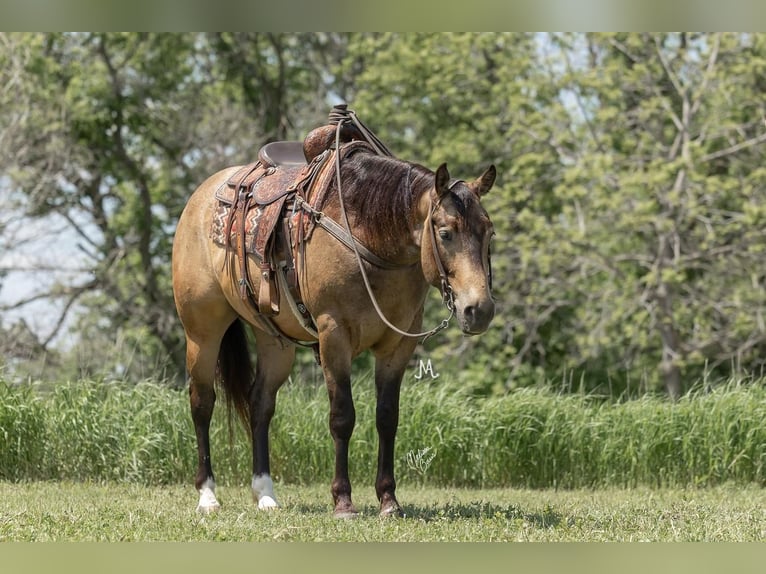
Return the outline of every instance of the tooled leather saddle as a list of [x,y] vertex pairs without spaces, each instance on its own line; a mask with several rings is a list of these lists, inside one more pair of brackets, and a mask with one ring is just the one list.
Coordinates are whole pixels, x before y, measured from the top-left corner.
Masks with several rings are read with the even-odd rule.
[[[209,235],[216,243],[234,251],[239,267],[240,297],[251,302],[259,314],[258,319],[266,329],[279,338],[289,338],[280,332],[272,318],[280,312],[280,283],[285,289],[291,309],[309,334],[316,335],[313,320],[301,299],[296,266],[297,250],[310,236],[316,220],[311,214],[321,207],[333,179],[336,153],[342,158],[359,149],[373,151],[367,143],[358,139],[353,127],[342,126],[340,133],[341,147],[334,149],[337,125],[326,125],[311,131],[303,142],[272,142],[259,149],[257,161],[240,167],[215,192],[216,206]],[[258,293],[253,291],[247,255],[253,255],[258,264],[260,279]]]

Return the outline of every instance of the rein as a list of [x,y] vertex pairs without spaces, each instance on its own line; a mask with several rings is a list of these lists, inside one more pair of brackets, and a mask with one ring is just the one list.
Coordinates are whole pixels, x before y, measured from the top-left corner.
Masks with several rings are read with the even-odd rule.
[[[440,205],[437,201],[431,208],[426,223],[429,227],[433,254],[441,280],[441,289],[443,302],[449,312],[449,316],[433,329],[419,333],[411,333],[398,328],[386,318],[374,294],[362,260],[359,246],[353,236],[344,203],[341,185],[340,155],[336,153],[335,164],[335,172],[337,183],[340,207],[343,221],[349,242],[357,261],[358,266],[369,297],[379,317],[391,330],[404,337],[417,338],[423,337],[423,341],[447,328],[455,312],[454,297],[445,268],[438,251],[435,232],[432,217]],[[353,121],[365,137],[371,139],[370,144],[382,155],[393,157],[392,153],[364,126],[353,111],[343,109],[331,116],[333,123],[337,120],[335,141],[336,149],[340,149],[340,135],[343,121]]]

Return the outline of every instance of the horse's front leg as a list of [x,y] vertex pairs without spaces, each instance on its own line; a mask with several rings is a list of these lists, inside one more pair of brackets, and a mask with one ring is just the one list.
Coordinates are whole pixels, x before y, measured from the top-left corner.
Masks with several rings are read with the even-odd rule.
[[333,323],[320,331],[320,357],[330,402],[329,424],[335,447],[335,472],[331,488],[334,504],[334,515],[339,518],[351,518],[358,514],[351,500],[351,486],[348,468],[349,443],[355,424],[355,410],[352,397],[350,376],[352,355],[350,341],[346,332]]
[[399,417],[399,402],[401,382],[409,360],[416,344],[415,339],[404,339],[392,354],[376,357],[376,365],[375,380],[377,397],[376,414],[376,424],[379,440],[377,474],[375,487],[380,506],[380,516],[402,516],[403,513],[395,495],[396,483],[394,473],[395,441]]

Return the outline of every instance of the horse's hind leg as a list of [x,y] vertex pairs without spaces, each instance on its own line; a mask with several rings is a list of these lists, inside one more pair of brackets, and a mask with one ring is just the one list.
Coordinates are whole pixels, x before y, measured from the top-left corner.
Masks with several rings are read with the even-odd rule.
[[277,391],[290,375],[295,355],[295,347],[281,342],[272,336],[258,330],[254,330],[257,356],[255,381],[250,396],[250,416],[252,436],[253,460],[252,490],[254,500],[260,509],[271,509],[279,506],[273,491],[273,483],[270,472],[269,449],[269,426],[275,410]]
[[217,510],[220,506],[215,495],[215,482],[211,461],[209,428],[216,399],[214,386],[221,344],[236,315],[227,305],[217,304],[215,305],[180,306],[179,314],[184,325],[186,337],[186,363],[188,379],[191,413],[197,441],[198,457],[198,467],[195,479],[195,485],[200,494],[197,510],[204,513]]
[[220,340],[199,342],[187,335],[187,364],[191,414],[194,425],[198,451],[198,467],[195,479],[195,486],[200,494],[199,502],[197,508],[198,512],[207,513],[217,510],[220,506],[215,494],[215,481],[211,464],[209,429],[216,398],[214,387],[214,381]]

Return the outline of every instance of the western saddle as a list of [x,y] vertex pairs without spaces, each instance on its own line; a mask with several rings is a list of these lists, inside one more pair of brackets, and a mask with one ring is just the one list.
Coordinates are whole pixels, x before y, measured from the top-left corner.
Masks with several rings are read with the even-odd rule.
[[[320,224],[348,246],[349,239],[341,228],[319,211],[333,179],[335,162],[359,150],[375,153],[381,152],[352,121],[344,121],[345,106],[336,106],[330,114],[330,123],[311,131],[303,141],[277,141],[265,144],[259,151],[257,161],[241,167],[216,190],[217,207],[210,231],[211,239],[235,252],[239,268],[240,296],[251,303],[257,312],[256,317],[262,327],[279,339],[307,346],[314,346],[289,337],[280,331],[272,318],[280,312],[280,286],[286,295],[288,305],[308,334],[317,336],[313,319],[301,299],[297,266],[298,254],[316,224]],[[253,291],[247,259],[248,254],[253,254],[259,265],[260,285],[257,293]],[[386,266],[385,262],[359,245],[373,263]],[[336,137],[341,145],[335,150]]]

